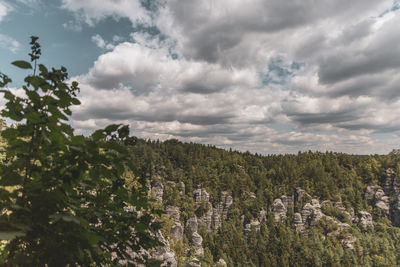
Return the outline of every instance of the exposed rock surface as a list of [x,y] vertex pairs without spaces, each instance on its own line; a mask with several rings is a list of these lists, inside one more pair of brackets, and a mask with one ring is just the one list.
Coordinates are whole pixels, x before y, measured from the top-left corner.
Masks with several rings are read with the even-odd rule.
[[365,211],[360,211],[356,220],[354,221],[363,227],[366,228],[371,227],[371,228],[375,227],[373,225],[372,218],[371,214]]
[[180,216],[180,211],[179,207],[173,206],[167,206],[165,209],[166,212],[170,217],[172,219],[176,222],[179,222]]
[[207,202],[209,201],[209,197],[210,197],[209,193],[203,188],[199,188],[195,190],[194,190],[193,194],[195,203],[201,203],[202,201]]
[[295,197],[291,196],[282,195],[281,198],[280,198],[282,202],[286,208],[287,209],[291,206],[295,205],[294,204],[294,198]]
[[196,258],[194,258],[189,262],[188,266],[191,267],[201,267],[200,261]]
[[224,259],[220,258],[218,262],[217,261],[217,266],[220,267],[227,267],[227,264]]
[[286,218],[287,209],[286,207],[280,198],[279,199],[275,199],[272,205],[271,210],[274,214],[274,218],[276,222],[283,222]]
[[252,220],[251,222],[245,225],[245,230],[244,228],[245,234],[248,234],[253,228],[255,231],[259,231],[261,226],[260,222],[257,220]]
[[311,197],[305,190],[300,188],[301,187],[297,187],[295,190],[294,199],[295,205],[300,202],[302,201],[307,202],[311,201]]
[[299,231],[303,231],[304,229],[304,224],[302,220],[302,217],[300,213],[294,213],[294,217],[293,222],[296,230]]
[[171,229],[171,237],[177,240],[182,240],[183,237],[183,233],[184,229],[180,222],[175,222]]
[[341,240],[342,245],[346,248],[353,250],[354,250],[354,244],[356,243],[357,239],[353,236],[350,234],[348,234],[345,238]]
[[311,203],[309,203],[305,204],[301,212],[302,221],[305,227],[306,226],[312,226],[316,225],[321,218],[325,216],[322,212],[321,210],[321,206],[318,200],[316,199],[312,199]]
[[[369,204],[373,205],[378,208],[381,209],[383,215],[389,218],[390,218],[390,202],[389,198],[382,189],[381,189],[376,185],[369,185],[367,187],[364,195],[366,200],[370,203]],[[388,191],[390,191],[390,186],[388,186]]]
[[198,228],[198,223],[197,218],[198,217],[194,216],[190,218],[189,218],[186,223],[186,227],[189,227],[190,228],[192,232],[197,232]]
[[177,262],[175,259],[175,253],[170,249],[170,245],[167,239],[163,237],[163,236],[160,231],[159,233],[158,231],[157,236],[157,237],[160,242],[164,244],[163,246],[160,246],[155,249],[151,255],[151,257],[162,262],[162,266],[166,266],[177,267]]
[[386,195],[390,196],[393,200],[393,202],[390,206],[390,217],[392,222],[394,226],[400,227],[400,183],[399,178],[398,178],[393,170],[389,168],[389,169],[386,170],[386,179],[384,187],[384,191]]
[[151,189],[152,194],[154,194],[154,198],[155,197],[157,201],[162,202],[163,198],[163,194],[164,188],[163,184],[159,183],[158,183],[154,185]]
[[212,205],[210,202],[206,202],[207,207],[207,211],[201,216],[197,218],[198,224],[199,226],[203,226],[209,231],[211,230],[212,220],[213,210]]
[[195,231],[192,235],[192,245],[195,251],[195,255],[198,256],[203,254],[204,252],[202,245],[203,238],[196,232]]

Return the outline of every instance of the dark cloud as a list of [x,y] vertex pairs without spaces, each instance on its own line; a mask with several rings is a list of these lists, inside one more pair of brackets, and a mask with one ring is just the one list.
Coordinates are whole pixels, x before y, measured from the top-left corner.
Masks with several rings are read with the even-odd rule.
[[[107,9],[91,6],[97,4],[91,0],[85,4],[75,0],[64,0],[64,6],[69,5],[72,10],[84,10],[89,24],[111,14],[130,18],[135,26],[140,16],[146,16],[143,28],[157,28],[154,34],[139,32],[132,33],[133,41],[116,45],[114,49],[100,56],[89,73],[80,77],[85,92],[83,104],[77,111],[75,119],[79,125],[98,125],[113,121],[125,121],[134,126],[135,133],[146,138],[174,138],[266,153],[281,153],[312,149],[343,151],[358,153],[380,152],[390,150],[389,143],[372,137],[371,133],[397,133],[400,127],[400,101],[399,97],[400,71],[400,19],[396,10],[391,10],[392,0],[318,1],[310,0],[298,1],[258,0],[242,1],[232,0],[228,5],[222,1],[169,0],[160,6],[127,14],[138,2],[131,6],[127,0],[120,0],[126,11],[110,2]],[[271,129],[274,121],[286,126],[279,130]]]

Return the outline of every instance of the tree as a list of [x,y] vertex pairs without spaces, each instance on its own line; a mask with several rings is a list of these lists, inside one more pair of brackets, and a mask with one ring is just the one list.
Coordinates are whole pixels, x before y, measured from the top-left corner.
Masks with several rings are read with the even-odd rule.
[[94,132],[89,138],[76,134],[67,122],[71,113],[70,106],[81,104],[77,98],[79,90],[77,82],[67,85],[68,74],[66,68],[48,70],[44,65],[37,63],[42,51],[36,37],[31,37],[31,63],[24,61],[16,61],[11,64],[23,69],[33,69],[33,74],[25,77],[24,97],[14,95],[6,86],[12,80],[4,74],[0,74],[0,90],[8,102],[1,115],[13,121],[17,124],[2,131],[1,136],[6,142],[6,163],[0,166],[0,239],[8,240],[2,251],[2,266],[73,266],[77,265],[92,266],[116,264],[120,260],[135,261],[135,253],[130,253],[158,245],[151,232],[155,230],[156,225],[152,224],[153,219],[147,197],[147,191],[144,179],[137,178],[130,154],[126,148],[134,144],[135,139],[129,136],[129,127],[121,125],[112,125]]

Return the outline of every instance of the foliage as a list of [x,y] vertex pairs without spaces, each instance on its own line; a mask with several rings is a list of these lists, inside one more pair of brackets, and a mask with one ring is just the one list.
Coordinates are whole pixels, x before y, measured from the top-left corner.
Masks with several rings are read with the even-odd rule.
[[[354,208],[355,212],[366,211],[373,213],[374,209],[364,198],[365,188],[371,184],[385,185],[385,169],[390,168],[399,173],[400,159],[398,150],[382,157],[378,155],[362,156],[328,152],[300,152],[296,155],[275,155],[263,156],[220,149],[210,146],[169,140],[164,142],[137,139],[137,145],[131,148],[135,164],[144,174],[148,173],[155,183],[163,183],[166,189],[162,202],[177,205],[185,216],[181,218],[183,226],[186,219],[196,215],[200,216],[208,210],[207,203],[193,203],[193,190],[200,186],[206,189],[210,194],[210,200],[215,206],[221,199],[221,192],[226,191],[233,195],[234,201],[228,213],[228,219],[222,221],[222,226],[217,230],[207,231],[200,226],[198,232],[203,238],[204,255],[201,259],[203,266],[215,266],[220,258],[224,259],[228,266],[400,266],[400,257],[396,249],[400,246],[400,229],[391,225],[390,221],[386,218],[374,216],[375,228],[364,232],[341,210],[332,204],[340,199],[346,209]],[[325,214],[351,226],[348,230],[338,231],[338,226],[324,218],[306,234],[297,233],[292,223],[294,212],[299,212],[305,202],[289,208],[288,217],[286,223],[276,223],[270,211],[258,232],[254,230],[248,234],[244,234],[244,224],[258,217],[261,210],[269,211],[274,199],[284,194],[293,195],[296,187],[304,188],[312,197],[322,200],[330,200],[327,205],[322,205],[322,209]],[[353,249],[344,248],[342,241],[350,235],[357,238]],[[186,188],[181,196],[175,186],[183,182]],[[190,239],[192,232],[186,227],[184,232],[185,238]],[[254,192],[255,198],[248,197]],[[331,234],[337,231],[341,234]]]
[[0,166],[0,239],[8,241],[2,251],[1,266],[75,266],[108,265],[115,264],[122,259],[133,261],[134,254],[128,252],[151,248],[159,243],[151,237],[152,221],[144,179],[137,178],[130,154],[127,148],[135,144],[135,139],[130,137],[128,126],[112,125],[94,132],[89,138],[76,134],[67,122],[73,105],[79,105],[80,101],[76,98],[79,91],[77,81],[67,85],[68,73],[64,67],[49,70],[43,65],[37,63],[41,52],[37,37],[31,37],[31,63],[24,61],[16,61],[11,64],[23,69],[33,69],[33,74],[26,77],[23,89],[25,96],[14,95],[6,86],[12,80],[2,73],[0,86],[7,102],[1,116],[17,122],[15,126],[2,130],[1,135],[7,144],[5,153],[6,163]]

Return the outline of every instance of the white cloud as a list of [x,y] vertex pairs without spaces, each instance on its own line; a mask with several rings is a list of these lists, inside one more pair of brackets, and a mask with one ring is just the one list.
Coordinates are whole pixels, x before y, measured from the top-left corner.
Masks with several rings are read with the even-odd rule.
[[106,1],[101,6],[92,1],[63,0],[63,7],[78,13],[90,26],[108,16],[129,18],[133,24],[157,25],[163,36],[156,36],[143,32],[131,32],[132,42],[123,42],[117,37],[107,42],[99,35],[92,36],[92,41],[101,48],[109,50],[98,58],[88,73],[77,78],[81,84],[83,105],[75,109],[74,124],[83,130],[90,129],[116,121],[131,124],[135,134],[144,137],[165,139],[174,137],[182,140],[216,144],[221,146],[266,153],[280,153],[311,149],[341,151],[353,153],[384,153],[390,151],[397,137],[382,139],[378,134],[385,133],[400,134],[400,35],[398,29],[400,17],[397,11],[384,12],[392,7],[392,1],[357,0],[284,2],[276,0],[216,1],[185,1],[169,0],[155,12],[151,13],[140,5],[139,1]]
[[0,1],[0,23],[2,20],[7,14],[10,9],[10,6],[5,3],[6,2]]
[[[92,37],[91,39],[96,45],[97,46],[102,49],[110,50],[114,49],[115,46],[111,43],[106,43],[106,41],[98,34],[97,34],[93,36]],[[118,40],[118,38],[115,39]]]
[[6,35],[0,33],[0,48],[5,49],[7,49],[14,53],[16,53],[20,46],[20,43],[14,39]]
[[102,0],[100,4],[98,0],[87,0],[83,1],[79,0],[62,0],[62,7],[83,16],[85,22],[91,26],[93,26],[99,21],[109,16],[120,17],[126,17],[130,19],[134,24],[139,23],[150,23],[151,20],[150,15],[142,6],[139,0]]

